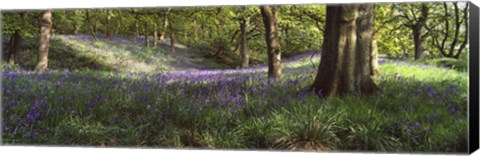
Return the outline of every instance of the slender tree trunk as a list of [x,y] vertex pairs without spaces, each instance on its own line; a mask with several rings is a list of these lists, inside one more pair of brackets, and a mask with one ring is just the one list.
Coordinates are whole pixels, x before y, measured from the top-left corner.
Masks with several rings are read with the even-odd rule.
[[157,23],[155,20],[154,24],[154,28],[152,29],[154,29],[153,36],[153,45],[155,49],[158,47],[158,34],[157,27]]
[[242,19],[241,23],[240,21],[241,33],[241,43],[240,47],[241,61],[240,60],[242,69],[243,68],[247,68],[249,65],[249,54],[248,49],[247,31],[248,23],[247,19]]
[[370,58],[370,74],[373,76],[379,75],[380,74],[378,62],[378,54],[377,41],[374,39],[372,39],[371,51]]
[[138,14],[136,14],[135,17],[134,30],[135,28],[134,32],[135,30],[134,38],[134,42],[137,43],[137,39],[139,35],[140,37],[140,33],[138,23]]
[[48,53],[49,45],[50,33],[52,26],[52,14],[51,10],[48,10],[43,13],[41,20],[41,26],[39,46],[38,59],[37,63],[36,70],[40,72],[43,72],[47,70],[48,62]]
[[148,34],[149,34],[148,31],[148,22],[145,21],[144,25],[145,33],[144,31],[145,36],[144,34],[145,38],[145,45],[148,49],[150,46],[150,42]]
[[372,50],[374,22],[374,8],[373,4],[354,4],[350,5],[345,5],[327,6],[326,28],[324,35],[325,39],[322,48],[320,65],[314,82],[311,89],[321,96],[345,95],[351,93],[360,93],[367,94],[375,92],[378,88],[370,76],[370,58]]
[[16,29],[14,33],[10,38],[10,46],[8,52],[8,64],[12,64],[11,65],[15,64],[15,55],[19,50],[21,43],[21,39],[20,30]]
[[280,79],[281,75],[281,54],[279,37],[278,32],[276,13],[275,7],[269,6],[260,6],[262,16],[264,25],[265,27],[265,39],[267,44],[268,60],[268,77],[272,79]]
[[105,29],[105,33],[108,39],[111,39],[111,34],[110,25],[111,19],[110,10],[106,9],[106,13],[107,15]]
[[116,21],[116,25],[115,29],[114,34],[118,34],[121,26],[122,26],[120,21],[118,18]]
[[75,23],[73,25],[73,34],[78,34],[78,33],[80,29],[80,25],[79,25]]
[[285,37],[285,43],[286,47],[290,47],[289,36],[289,34],[290,26],[287,24],[284,29],[285,35],[284,33]]
[[96,25],[94,21],[92,24],[92,20],[88,10],[86,10],[85,18],[86,24],[87,22],[90,26],[90,30],[91,30],[90,32],[92,36],[95,39],[93,40],[98,40],[97,36],[96,35]]
[[464,27],[465,29],[464,40],[461,45],[457,53],[454,57],[454,58],[458,59],[462,52],[468,42],[469,31],[468,22],[469,21],[468,18],[468,11],[469,3],[464,4],[466,5],[463,12],[464,12],[464,15],[463,20],[465,23]]
[[170,50],[172,53],[175,52],[175,38],[174,34],[175,36],[174,32],[173,23],[169,25],[170,31],[169,29],[170,33]]
[[[15,64],[15,56],[19,50],[20,49],[21,41],[20,29],[16,29],[10,38],[8,54],[8,59],[7,57],[8,64],[12,64],[11,65]],[[20,12],[20,18],[23,20],[25,20],[27,14],[22,12],[21,14]]]
[[165,43],[165,37],[166,31],[168,27],[168,15],[171,9],[172,8],[167,8],[169,9],[165,12],[163,20],[162,29],[160,33],[160,41],[161,43]]

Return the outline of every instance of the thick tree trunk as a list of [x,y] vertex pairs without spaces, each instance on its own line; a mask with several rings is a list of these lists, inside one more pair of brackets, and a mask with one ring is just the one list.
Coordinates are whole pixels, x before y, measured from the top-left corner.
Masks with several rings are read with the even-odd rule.
[[358,93],[367,94],[375,92],[378,88],[370,76],[370,55],[372,51],[374,20],[373,12],[374,8],[373,4],[367,4],[363,5],[357,4],[349,5],[327,6],[326,29],[324,36],[325,39],[322,48],[321,59],[320,64],[312,89],[321,96],[345,95],[351,93]]
[[267,44],[268,62],[268,77],[274,79],[280,79],[281,73],[281,54],[279,37],[278,32],[276,13],[275,7],[267,6],[260,6],[262,16],[264,25],[265,27],[265,39]]
[[15,55],[19,50],[21,43],[21,36],[19,31],[17,28],[10,38],[10,43],[8,53],[8,59],[6,60],[9,62],[7,63],[12,65],[15,64]]
[[242,68],[247,68],[249,65],[249,55],[247,43],[247,30],[246,30],[248,26],[248,22],[246,19],[242,19],[241,24],[240,22],[241,32],[241,43],[240,48],[241,60],[241,64],[240,64]]
[[414,55],[414,59],[417,60],[421,59],[422,55],[424,48],[423,50],[423,45],[422,43],[423,41],[421,37],[421,27],[420,27],[417,25],[412,29],[414,38],[414,50],[415,48]]
[[38,59],[37,63],[36,70],[40,72],[43,72],[47,70],[48,62],[48,53],[49,45],[50,33],[52,26],[52,14],[51,10],[48,10],[43,13],[40,24],[41,24],[40,38],[39,45]]
[[424,35],[422,35],[421,31],[425,25],[428,17],[428,9],[429,9],[426,4],[427,3],[422,3],[421,11],[421,15],[418,20],[417,20],[415,25],[411,26],[411,28],[413,32],[415,48],[415,52],[414,59],[417,60],[421,59],[424,49],[423,45]]

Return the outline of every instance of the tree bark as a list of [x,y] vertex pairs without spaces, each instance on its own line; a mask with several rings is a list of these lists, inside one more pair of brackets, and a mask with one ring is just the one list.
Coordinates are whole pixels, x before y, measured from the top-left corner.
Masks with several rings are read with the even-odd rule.
[[162,29],[160,35],[160,41],[161,43],[165,43],[165,37],[166,31],[168,27],[168,15],[171,9],[172,8],[167,8],[169,9],[165,12],[163,22]]
[[49,45],[50,33],[52,26],[52,14],[51,10],[48,10],[43,13],[40,24],[41,26],[39,46],[39,51],[38,53],[36,71],[43,72],[47,71],[48,61],[48,55]]
[[152,29],[154,29],[153,36],[153,47],[156,49],[158,45],[158,34],[157,27],[157,23],[155,20],[154,24],[154,28]]
[[268,62],[268,77],[271,79],[280,79],[281,75],[281,54],[279,37],[278,33],[277,20],[275,7],[269,6],[260,6],[262,16],[264,25],[265,27],[265,39],[267,44]]
[[322,48],[320,65],[314,82],[311,88],[320,96],[327,97],[337,95],[344,95],[352,93],[370,94],[375,92],[378,88],[370,76],[371,71],[370,58],[372,52],[374,21],[374,8],[373,4],[354,4],[350,5],[327,6],[326,29],[324,36],[325,39]]
[[460,47],[457,53],[454,57],[454,58],[458,59],[463,50],[466,46],[466,45],[468,42],[469,31],[468,22],[468,11],[469,3],[464,4],[466,5],[463,11],[464,13],[463,21],[465,22],[465,33],[463,42]]
[[140,37],[140,33],[138,23],[138,14],[136,14],[135,17],[134,30],[135,28],[134,41],[136,43],[137,43],[137,39],[139,35]]
[[170,33],[170,50],[172,53],[175,52],[175,42],[174,31],[173,24],[171,24],[169,25],[170,31],[169,29]]
[[380,74],[378,62],[378,54],[377,41],[374,39],[372,39],[372,42],[370,58],[370,75],[372,76],[376,76]]
[[97,40],[96,31],[96,24],[91,22],[93,21],[92,20],[88,10],[86,10],[85,19],[86,22],[89,23],[91,31],[90,32],[92,36],[95,39],[93,40]]
[[14,33],[10,38],[10,43],[8,53],[8,64],[12,65],[15,64],[15,55],[19,50],[21,43],[21,37],[19,31],[21,31],[17,29]]
[[421,36],[421,26],[417,24],[417,25],[412,28],[414,39],[414,59],[417,60],[421,59],[423,51],[424,51],[423,44],[422,45],[423,40]]
[[144,33],[145,41],[145,45],[148,49],[150,46],[150,42],[148,34],[149,34],[148,31],[148,23],[149,22],[145,21],[144,26],[145,32]]
[[421,15],[414,25],[411,26],[411,28],[413,32],[414,38],[415,52],[414,59],[417,60],[421,59],[424,51],[423,43],[424,37],[421,32],[422,28],[425,26],[427,18],[428,18],[428,12],[429,8],[427,7],[426,3],[422,3],[421,8]]
[[241,35],[241,43],[240,48],[241,60],[241,64],[240,64],[242,68],[247,68],[249,65],[249,55],[247,43],[248,42],[247,37],[247,31],[248,23],[247,19],[242,19],[240,23]]
[[111,39],[111,35],[110,24],[111,19],[110,12],[107,8],[106,10],[106,13],[107,15],[105,29],[105,33],[108,39]]

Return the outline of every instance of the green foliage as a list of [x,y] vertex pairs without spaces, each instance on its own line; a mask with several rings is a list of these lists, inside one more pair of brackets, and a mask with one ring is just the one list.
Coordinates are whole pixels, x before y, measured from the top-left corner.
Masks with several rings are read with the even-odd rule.
[[39,30],[37,26],[38,26],[38,20],[35,18],[39,15],[38,14],[37,12],[32,12],[24,13],[23,18],[20,12],[2,12],[2,27],[3,35],[9,35],[13,34],[16,30],[20,30],[20,35],[28,37],[35,36],[38,34]]

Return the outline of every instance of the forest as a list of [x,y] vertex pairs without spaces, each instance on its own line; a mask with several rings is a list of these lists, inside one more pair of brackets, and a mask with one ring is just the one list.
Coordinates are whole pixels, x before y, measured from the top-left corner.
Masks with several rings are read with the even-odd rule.
[[412,3],[275,5],[243,6],[116,8],[34,10],[14,10],[1,12],[2,79],[1,134],[3,145],[30,145],[173,148],[309,151],[323,152],[338,151],[410,152],[460,153],[468,150],[468,106],[469,2],[426,2]]

